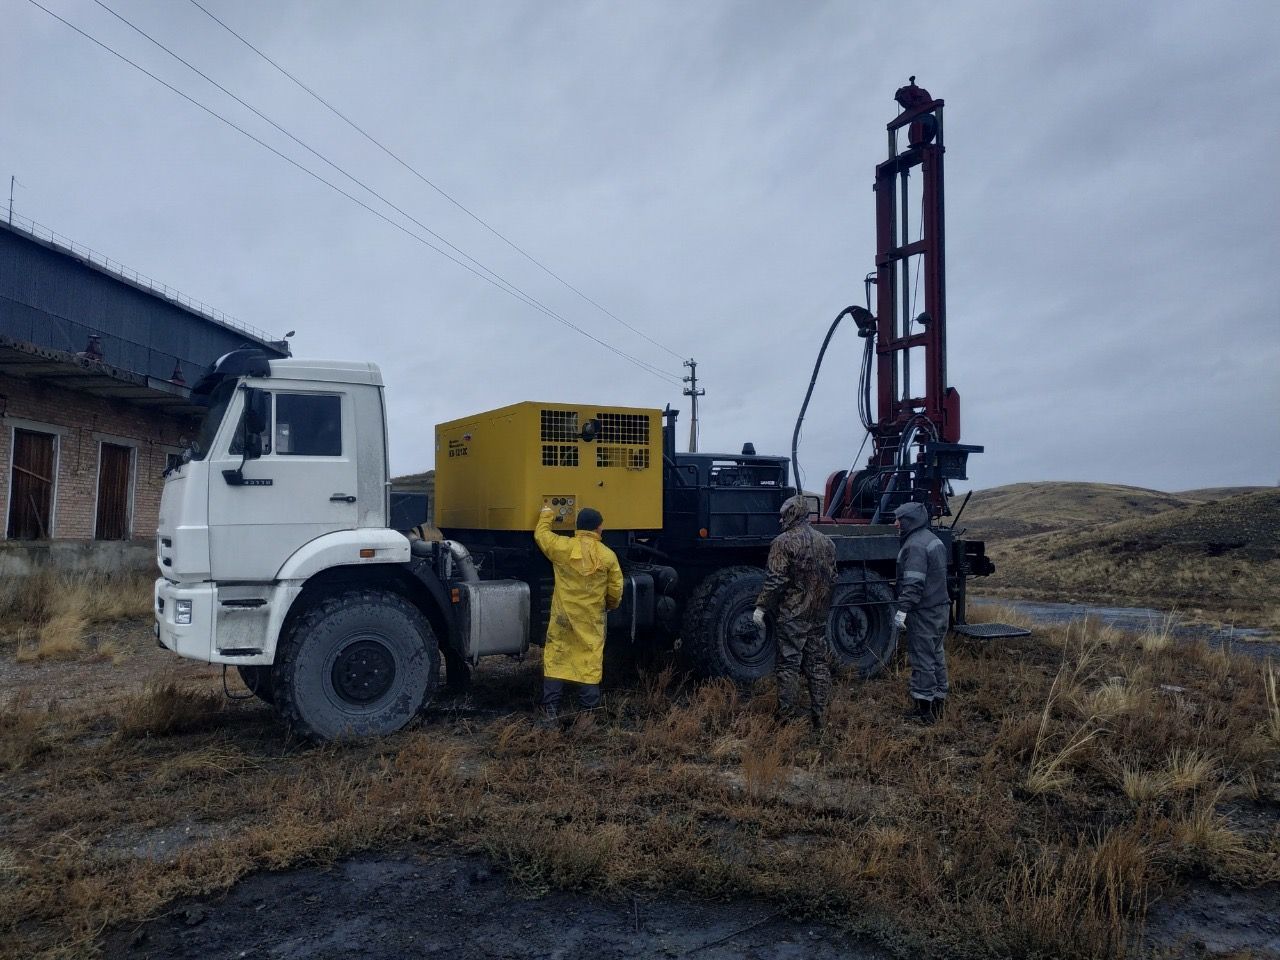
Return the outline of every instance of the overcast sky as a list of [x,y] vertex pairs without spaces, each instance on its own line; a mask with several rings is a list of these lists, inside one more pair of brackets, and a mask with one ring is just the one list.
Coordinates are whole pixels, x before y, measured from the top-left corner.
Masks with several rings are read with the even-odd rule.
[[[632,328],[587,303],[360,136],[187,0],[103,0],[113,9],[453,244],[579,328],[677,379],[694,356],[703,387],[701,449],[785,452],[817,351],[832,317],[863,297],[862,276],[874,266],[873,168],[883,158],[894,90],[911,76],[946,104],[949,378],[963,398],[963,439],[988,449],[969,463],[975,488],[1029,480],[1101,480],[1174,490],[1213,485],[1275,484],[1280,478],[1280,16],[1273,2],[890,3],[698,2],[200,0],[207,9],[347,115],[442,190]],[[386,380],[395,473],[432,467],[432,424],[520,400],[681,407],[684,445],[689,405],[676,384],[635,365],[440,256],[67,28],[27,0],[10,0],[0,44],[0,174],[17,176],[14,211],[277,336],[293,328],[295,355],[375,360]],[[423,233],[124,25],[93,0],[39,0],[43,5],[418,234]],[[862,439],[854,403],[859,343],[850,328],[832,342],[799,451],[809,488],[852,460]]]

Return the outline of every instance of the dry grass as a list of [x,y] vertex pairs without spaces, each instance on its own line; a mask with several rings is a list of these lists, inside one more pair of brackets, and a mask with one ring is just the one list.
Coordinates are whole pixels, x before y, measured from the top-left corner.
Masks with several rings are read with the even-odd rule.
[[0,589],[0,646],[10,645],[18,662],[75,659],[91,652],[99,658],[114,661],[117,651],[91,647],[87,639],[93,625],[125,619],[146,617],[151,615],[154,578],[142,573],[80,576],[52,572],[45,570],[24,578],[8,578]]
[[33,706],[28,695],[21,693],[12,703],[0,710],[0,772],[20,769],[51,748],[46,734],[47,718]]
[[1266,712],[1263,725],[1264,732],[1274,745],[1280,746],[1280,693],[1278,693],[1278,681],[1277,672],[1268,661],[1263,670],[1263,677],[1266,699]]
[[1060,791],[1073,781],[1072,762],[1103,732],[1097,715],[1090,714],[1064,738],[1055,734],[1055,726],[1052,721],[1063,700],[1073,698],[1077,703],[1083,699],[1079,691],[1093,673],[1104,640],[1086,628],[1068,627],[1065,633],[1065,654],[1044,701],[1027,774],[1022,785],[1030,794],[1039,795]]
[[1165,777],[1170,790],[1177,793],[1186,793],[1203,788],[1215,778],[1217,765],[1213,758],[1198,750],[1193,749],[1187,750],[1179,748],[1173,750],[1169,755],[1166,766]]
[[1144,804],[1167,796],[1168,786],[1167,778],[1160,772],[1139,770],[1131,767],[1123,767],[1120,772],[1119,780],[1121,789],[1127,798],[1135,804]]
[[194,691],[171,680],[147,684],[140,694],[127,696],[123,701],[117,728],[118,735],[125,738],[161,737],[190,732],[215,724],[218,716],[225,708],[226,702],[218,692],[209,690]]
[[1176,620],[1175,612],[1169,612],[1161,623],[1153,626],[1141,634],[1138,641],[1142,650],[1149,654],[1159,653],[1169,648],[1174,641],[1173,630]]
[[[1244,657],[1181,644],[1150,654],[1132,637],[1117,643],[1091,626],[990,646],[957,646],[951,656],[953,688],[947,724],[917,729],[897,720],[906,677],[892,674],[865,684],[837,683],[825,735],[773,722],[770,684],[748,694],[724,683],[694,684],[671,669],[656,672],[610,697],[594,732],[545,730],[515,705],[537,686],[537,662],[478,670],[473,702],[505,705],[490,714],[441,711],[421,727],[384,740],[313,748],[291,742],[272,713],[255,702],[224,704],[214,688],[162,679],[95,712],[23,702],[0,717],[6,819],[0,826],[0,956],[88,955],[104,927],[153,916],[178,897],[222,891],[250,871],[329,861],[359,851],[416,842],[484,854],[533,891],[556,888],[622,895],[664,891],[677,896],[753,896],[862,930],[904,955],[1115,957],[1135,955],[1148,903],[1196,876],[1254,885],[1280,878],[1280,846],[1274,835],[1233,820],[1240,795],[1273,819],[1280,806],[1276,745],[1268,726],[1277,716],[1276,675]],[[123,855],[117,839],[196,824],[191,840],[160,860]]]

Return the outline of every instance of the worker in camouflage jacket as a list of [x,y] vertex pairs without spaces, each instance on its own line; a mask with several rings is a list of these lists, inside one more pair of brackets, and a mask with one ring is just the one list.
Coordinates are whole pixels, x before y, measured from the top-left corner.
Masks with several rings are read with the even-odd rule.
[[900,630],[905,629],[907,653],[911,665],[910,692],[912,703],[906,717],[917,722],[932,723],[941,717],[949,687],[944,644],[950,616],[950,599],[947,587],[947,554],[945,546],[929,527],[929,512],[923,503],[909,502],[895,509],[895,524],[900,529],[900,548],[897,560],[897,601],[894,625]]
[[815,729],[821,729],[831,685],[826,636],[833,586],[837,576],[835,548],[830,539],[810,526],[808,505],[803,497],[794,496],[782,505],[779,516],[781,531],[771,544],[767,562],[767,577],[756,602],[754,619],[758,629],[765,629],[766,613],[774,613],[777,642],[776,671],[780,717],[791,720],[797,716],[797,698],[801,670],[807,680],[810,702],[810,719]]

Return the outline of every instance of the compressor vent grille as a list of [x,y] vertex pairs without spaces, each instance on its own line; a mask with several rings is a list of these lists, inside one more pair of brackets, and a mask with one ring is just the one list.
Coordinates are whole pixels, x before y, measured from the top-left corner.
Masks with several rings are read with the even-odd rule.
[[643,470],[649,466],[649,451],[647,447],[613,446],[598,446],[596,452],[596,467],[616,467],[634,470]]
[[[551,443],[576,442],[579,437],[578,415],[577,411],[551,410],[543,409],[540,416],[541,440],[544,444]],[[544,463],[545,465],[546,448],[544,446]]]
[[598,440],[602,444],[617,444],[648,446],[649,440],[650,418],[646,415],[609,413],[602,413],[597,415],[600,426]]
[[556,466],[575,467],[579,465],[579,454],[577,445],[561,444],[543,444],[542,449],[542,466]]

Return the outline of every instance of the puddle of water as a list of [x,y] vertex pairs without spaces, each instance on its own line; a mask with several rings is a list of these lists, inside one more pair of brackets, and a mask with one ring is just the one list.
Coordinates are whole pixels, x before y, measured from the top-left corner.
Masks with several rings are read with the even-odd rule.
[[970,599],[970,605],[1000,607],[1014,611],[1045,625],[1062,625],[1094,617],[1105,625],[1121,631],[1140,633],[1155,630],[1163,630],[1168,623],[1172,636],[1189,640],[1203,638],[1213,645],[1244,642],[1250,644],[1261,641],[1263,646],[1270,649],[1277,646],[1267,630],[1235,627],[1223,629],[1204,624],[1189,623],[1174,613],[1141,607],[1121,607],[1000,599],[996,600]]

